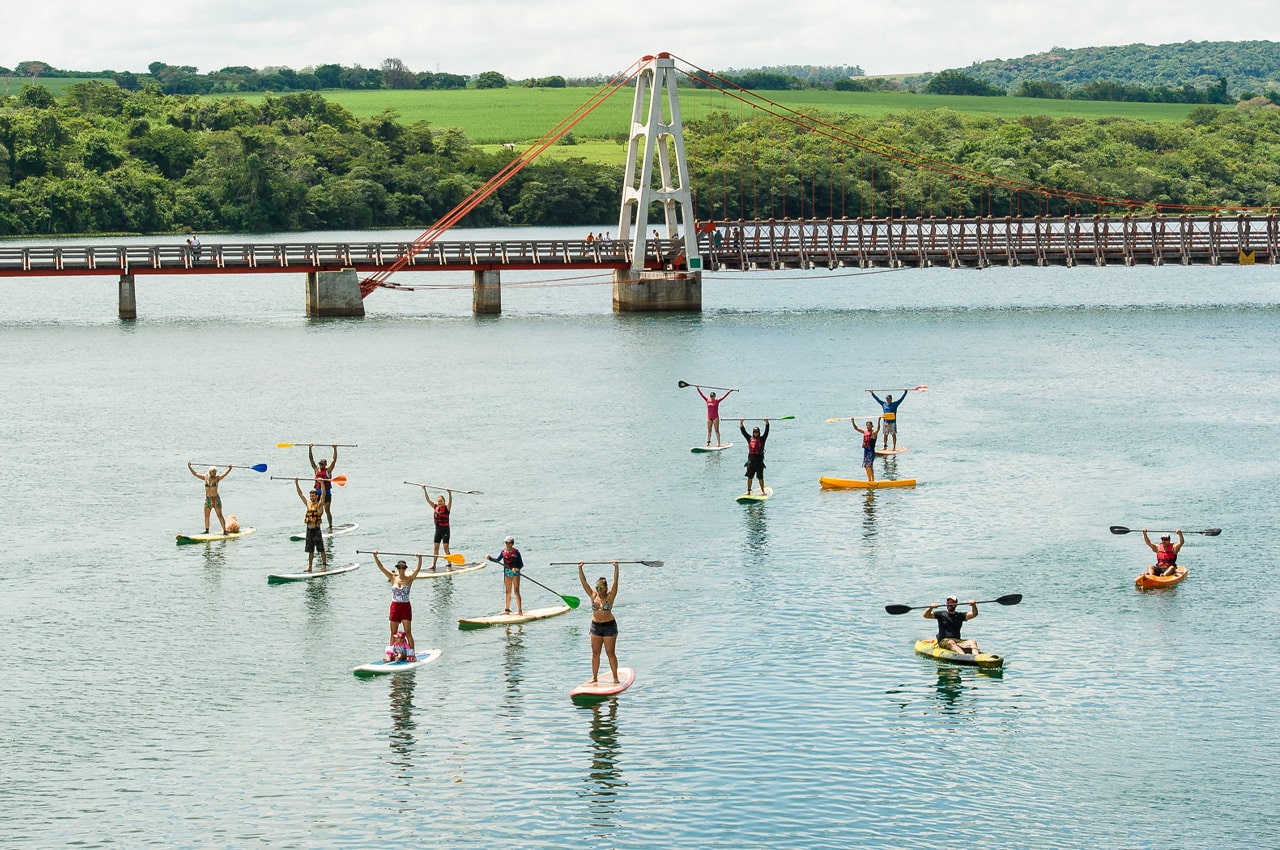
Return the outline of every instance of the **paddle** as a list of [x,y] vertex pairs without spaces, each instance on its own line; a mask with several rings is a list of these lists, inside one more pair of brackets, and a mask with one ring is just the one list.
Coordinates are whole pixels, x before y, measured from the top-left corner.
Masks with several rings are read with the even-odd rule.
[[229,466],[233,468],[247,468],[259,473],[263,473],[267,471],[268,465],[263,463],[252,465],[248,465],[201,463],[191,462],[195,466],[208,466],[212,467],[219,466]]
[[[929,389],[927,385],[921,385],[913,388],[905,388],[904,391],[910,391],[925,392]],[[878,389],[873,390],[868,388],[867,392],[890,392],[895,389],[900,389],[895,387],[894,388]]]
[[753,418],[748,418],[742,417],[739,421],[770,421],[772,422],[790,420],[794,420],[796,417],[792,415],[776,417],[771,417],[766,420],[766,418],[759,417]]
[[354,444],[339,444],[317,443],[300,443],[280,442],[276,444],[278,448],[287,448],[300,446],[339,447],[355,448],[359,446]]
[[[339,486],[345,486],[347,482],[347,475],[339,475],[327,480]],[[309,477],[284,477],[270,476],[271,480],[286,480],[297,481],[306,480],[311,481],[316,479]]]
[[475,495],[482,495],[481,491],[458,490],[450,488],[440,487],[436,485],[423,484],[417,482],[405,481],[402,483],[416,486],[441,490],[447,492],[459,493]]
[[[581,605],[581,600],[577,597],[560,594],[529,576],[521,570],[517,573],[521,577],[527,579],[542,588],[561,598],[571,609],[576,609]],[[491,556],[486,556],[488,560],[492,561],[496,563],[501,563],[501,559],[496,559]]]
[[[982,601],[974,604],[982,604],[997,603],[1004,606],[1015,605],[1021,602],[1023,598],[1023,594],[1008,594],[993,600]],[[888,613],[894,615],[903,614],[913,610],[918,610],[931,607],[944,607],[939,605],[929,606],[886,605],[885,608]]]
[[716,387],[704,385],[691,384],[682,380],[678,381],[678,388],[686,388],[693,385],[695,388],[727,391],[736,391],[736,388],[732,388]]
[[851,420],[869,420],[873,421],[882,414],[875,414],[874,416],[858,417],[836,417],[828,418],[824,421],[828,423],[843,422]]
[[[651,567],[663,567],[665,562],[660,560],[618,560],[617,564],[640,564]],[[587,561],[583,565],[605,565],[612,564],[612,561]],[[577,562],[551,562],[551,565],[577,565]]]
[[[396,552],[389,552],[378,550],[376,553],[372,550],[356,550],[356,553],[385,555],[403,557],[417,557],[418,553]],[[465,557],[458,553],[451,553],[439,557],[454,565],[462,565],[466,563]],[[424,554],[421,556],[425,559],[433,556]]]
[[[1205,530],[1195,531],[1183,531],[1182,534],[1198,534],[1208,536],[1218,536],[1222,533],[1222,528],[1210,528]],[[1141,534],[1142,529],[1132,529],[1122,526],[1110,526],[1111,533],[1121,535],[1136,532]],[[1169,534],[1178,533],[1175,531],[1158,531],[1148,530],[1148,534]]]

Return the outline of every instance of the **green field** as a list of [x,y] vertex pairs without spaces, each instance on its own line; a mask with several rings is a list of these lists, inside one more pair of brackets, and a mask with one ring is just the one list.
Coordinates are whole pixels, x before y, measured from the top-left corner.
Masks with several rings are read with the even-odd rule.
[[61,95],[66,87],[73,84],[94,81],[115,85],[113,79],[109,77],[93,78],[65,77],[39,77],[33,81],[26,78],[14,76],[11,81],[0,77],[0,95],[15,95],[19,94],[24,85],[34,83],[49,89],[56,96]]

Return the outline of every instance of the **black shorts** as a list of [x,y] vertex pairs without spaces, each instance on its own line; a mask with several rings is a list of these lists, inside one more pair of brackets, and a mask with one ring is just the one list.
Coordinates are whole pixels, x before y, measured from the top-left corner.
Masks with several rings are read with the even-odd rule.
[[435,528],[434,542],[448,544],[450,540],[450,527],[437,525]]
[[605,622],[600,622],[592,621],[589,634],[604,637],[615,637],[619,634],[616,619]]
[[325,548],[321,529],[319,526],[313,527],[308,526],[306,530],[305,547],[305,551],[309,553],[316,551],[324,554]]
[[332,490],[324,493],[322,497],[322,501],[326,504],[330,504],[332,500]]
[[761,476],[765,468],[765,464],[762,457],[759,458],[749,457],[746,463],[746,477],[748,478]]

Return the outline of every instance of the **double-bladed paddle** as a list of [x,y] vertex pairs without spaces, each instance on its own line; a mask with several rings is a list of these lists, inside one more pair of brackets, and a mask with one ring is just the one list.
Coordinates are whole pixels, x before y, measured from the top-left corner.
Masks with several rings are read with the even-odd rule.
[[[345,486],[347,482],[347,475],[338,475],[328,479],[318,479],[328,481],[339,486]],[[271,480],[289,480],[294,481],[309,480],[307,481],[318,480],[311,477],[284,477],[270,476]]]
[[211,467],[224,466],[228,466],[232,468],[247,468],[259,473],[265,473],[268,469],[268,464],[262,463],[252,465],[240,464],[225,464],[205,463],[191,462],[193,466],[207,466]]
[[[356,550],[356,554],[369,554],[384,555],[402,557],[415,557],[432,558],[438,556],[417,553],[397,552],[390,552],[379,550]],[[437,557],[455,565],[462,565],[466,563],[465,556],[458,553],[452,553]]]
[[[1198,534],[1208,536],[1218,536],[1222,533],[1222,528],[1210,528],[1198,531],[1191,531],[1183,530],[1182,534]],[[1122,526],[1114,525],[1109,527],[1112,534],[1121,535],[1135,532],[1141,533],[1142,529],[1133,529]],[[1171,534],[1178,533],[1177,531],[1157,530],[1148,530],[1148,534]]]
[[678,381],[678,388],[686,388],[692,386],[701,389],[710,389],[726,391],[736,391],[736,388],[713,387],[714,386],[692,384],[682,380]]
[[482,495],[481,491],[476,491],[460,490],[415,482],[405,481],[402,483],[425,488],[429,488],[449,492],[476,495]]
[[[1011,605],[1015,605],[1021,602],[1023,598],[1023,594],[1008,594],[992,600],[975,602],[975,604],[985,604],[996,603],[1007,606]],[[890,614],[895,615],[904,614],[913,610],[919,610],[931,607],[945,607],[942,605],[928,605],[918,606],[896,605],[886,605],[885,610]],[[968,604],[966,601],[958,604]]]
[[[660,567],[664,566],[665,562],[660,560],[618,560],[617,564],[640,564],[651,567]],[[583,565],[608,565],[614,563],[613,561],[583,561]],[[577,565],[578,562],[551,562],[551,565]]]
[[308,446],[327,447],[340,448],[338,447],[353,448],[358,447],[358,445],[352,444],[333,444],[316,442],[312,443],[302,442],[277,442],[277,448],[287,448],[299,446]]

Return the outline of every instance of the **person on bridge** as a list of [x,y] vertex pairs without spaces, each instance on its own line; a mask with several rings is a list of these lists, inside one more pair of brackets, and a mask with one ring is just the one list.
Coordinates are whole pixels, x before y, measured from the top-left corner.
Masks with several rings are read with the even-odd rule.
[[893,436],[893,449],[896,450],[896,412],[900,404],[905,400],[908,390],[904,389],[896,402],[891,394],[887,394],[885,400],[879,399],[874,390],[868,389],[874,400],[882,406],[881,429],[884,434],[883,448],[887,450],[889,446],[889,437]]
[[219,475],[215,467],[210,467],[205,475],[196,471],[189,461],[188,468],[193,476],[202,480],[205,488],[204,515],[204,533],[209,534],[210,516],[211,510],[216,512],[223,534],[228,533],[227,522],[224,517],[222,509],[222,501],[218,491],[218,485],[234,468],[228,464],[226,472]]
[[1180,529],[1175,532],[1179,539],[1177,544],[1173,544],[1168,534],[1161,536],[1159,545],[1153,544],[1148,535],[1147,529],[1142,530],[1144,541],[1156,555],[1156,564],[1149,567],[1148,574],[1155,576],[1172,575],[1176,570],[1177,556],[1185,541],[1184,533]]
[[748,485],[747,494],[751,494],[752,478],[756,477],[759,481],[761,496],[766,495],[764,478],[765,462],[765,444],[769,435],[770,423],[766,417],[765,421],[765,429],[762,435],[759,426],[753,428],[752,434],[748,435],[744,425],[745,420],[740,418],[740,430],[743,437],[747,440],[748,452],[747,460],[745,464]]
[[717,447],[723,445],[720,432],[719,406],[734,389],[727,390],[722,397],[717,398],[715,391],[711,391],[709,397],[703,393],[701,387],[694,387],[707,405],[707,436],[706,445],[709,446],[713,429],[715,433]]
[[317,463],[313,451],[314,444],[308,444],[308,456],[315,475],[315,489],[321,492],[325,515],[328,522],[328,528],[331,533],[334,528],[331,510],[332,490],[332,476],[338,455],[338,449],[337,445],[332,445],[332,461],[321,458]]
[[443,542],[446,555],[451,554],[450,545],[450,518],[452,506],[452,491],[447,491],[448,502],[445,495],[438,496],[433,503],[426,486],[421,485],[428,504],[432,506],[434,526],[433,557],[431,571],[436,571],[440,547]]
[[864,429],[859,431],[855,419],[851,417],[851,425],[862,434],[863,464],[867,477],[868,482],[875,483],[874,473],[875,445],[879,430],[874,429],[872,421],[867,421]]

